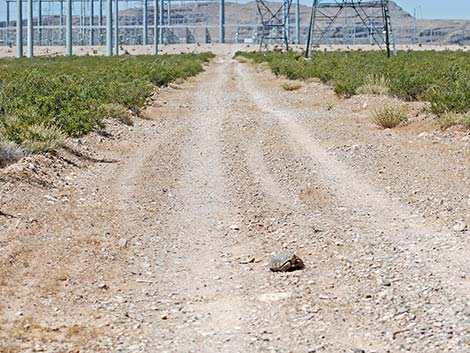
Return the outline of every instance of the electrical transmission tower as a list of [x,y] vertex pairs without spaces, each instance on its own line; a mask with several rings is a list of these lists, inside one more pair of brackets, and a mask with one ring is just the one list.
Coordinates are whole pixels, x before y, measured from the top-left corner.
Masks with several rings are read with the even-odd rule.
[[[314,0],[313,2],[308,35],[306,52],[307,58],[312,55],[314,48],[322,44],[329,44],[341,36],[343,44],[356,44],[356,39],[369,40],[370,44],[376,43],[381,49],[385,49],[389,58],[391,54],[391,47],[394,43],[392,33],[391,18],[389,8],[389,0]],[[352,28],[353,32],[352,37],[354,43],[349,43],[349,36]]]
[[282,2],[277,2],[261,0],[256,0],[256,2],[261,24],[258,32],[260,39],[260,49],[263,45],[274,44],[280,44],[288,48],[289,41],[290,15],[290,8],[293,0],[282,0]]

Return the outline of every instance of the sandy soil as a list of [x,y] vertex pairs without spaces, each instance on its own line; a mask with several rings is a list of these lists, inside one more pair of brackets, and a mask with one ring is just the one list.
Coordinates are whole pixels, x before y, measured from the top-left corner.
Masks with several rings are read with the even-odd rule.
[[[157,92],[151,105],[132,128],[110,122],[105,130],[69,143],[68,148],[53,154],[29,157],[0,171],[0,352],[348,352],[470,352],[470,216],[470,136],[464,131],[437,132],[419,103],[405,104],[412,119],[409,125],[393,130],[380,130],[370,122],[370,109],[391,99],[362,96],[346,100],[338,99],[328,87],[312,82],[293,92],[282,91],[279,80],[267,72],[219,55],[199,78]],[[270,273],[267,264],[272,254],[285,249],[297,250],[307,265],[304,270],[286,273]]]
[[[159,45],[159,54],[199,53],[204,52],[211,52],[217,55],[224,55],[233,54],[237,51],[259,51],[259,45],[255,44],[223,44],[214,43],[210,44],[189,44]],[[470,50],[467,46],[451,45],[399,45],[396,50],[404,50],[423,51],[428,50],[443,51],[447,50],[454,51],[466,51]],[[119,55],[150,55],[154,54],[154,49],[153,45],[126,45],[120,47]],[[377,45],[323,45],[316,49],[320,51],[381,50]],[[81,56],[86,55],[92,56],[97,55],[103,56],[106,52],[105,46],[74,46],[73,51],[73,55]],[[34,49],[34,56],[50,56],[65,55],[66,51],[64,46],[36,46]],[[0,57],[16,57],[16,46],[10,47],[0,46]],[[293,45],[289,48],[300,51],[305,51],[305,45]],[[268,49],[273,49],[278,46],[270,45]],[[26,57],[26,45],[23,53]]]

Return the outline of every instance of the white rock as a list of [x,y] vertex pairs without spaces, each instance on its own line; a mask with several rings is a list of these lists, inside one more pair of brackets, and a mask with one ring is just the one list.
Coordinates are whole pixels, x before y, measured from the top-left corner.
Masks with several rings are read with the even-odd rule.
[[462,221],[459,221],[454,225],[453,230],[457,232],[461,232],[465,231],[467,227],[466,223]]

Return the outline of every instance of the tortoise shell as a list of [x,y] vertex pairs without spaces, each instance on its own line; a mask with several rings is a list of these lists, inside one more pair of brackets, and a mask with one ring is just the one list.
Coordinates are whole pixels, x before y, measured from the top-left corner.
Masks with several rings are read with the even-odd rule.
[[303,269],[304,265],[303,261],[293,252],[282,252],[273,256],[269,264],[270,270],[276,272],[283,272],[290,271],[298,269]]

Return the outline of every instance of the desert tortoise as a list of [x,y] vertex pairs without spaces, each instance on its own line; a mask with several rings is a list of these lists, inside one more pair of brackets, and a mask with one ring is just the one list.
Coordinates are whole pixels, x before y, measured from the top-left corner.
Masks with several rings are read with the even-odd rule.
[[285,251],[287,252],[282,252],[274,255],[269,264],[270,270],[276,272],[283,272],[295,270],[304,268],[304,264],[302,260],[297,256],[295,252]]

